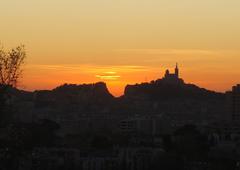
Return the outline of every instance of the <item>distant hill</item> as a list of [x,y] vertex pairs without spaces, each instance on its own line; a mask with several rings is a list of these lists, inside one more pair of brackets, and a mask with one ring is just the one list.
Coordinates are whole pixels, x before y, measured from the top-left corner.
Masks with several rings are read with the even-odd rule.
[[52,90],[42,90],[31,92],[27,92],[15,89],[10,90],[13,97],[12,98],[15,104],[14,108],[22,113],[33,113],[36,115],[42,115],[47,117],[50,115],[58,116],[59,114],[69,116],[84,114],[84,115],[93,114],[102,114],[100,113],[109,114],[123,115],[142,114],[164,114],[170,116],[170,119],[195,119],[200,120],[201,118],[206,119],[216,119],[212,116],[221,114],[224,110],[225,94],[207,90],[192,84],[187,84],[181,79],[176,78],[170,79],[160,79],[146,83],[131,85],[126,85],[124,96],[117,98],[110,94],[105,83],[101,82],[93,84],[84,84],[80,85],[70,84],[64,84]]
[[109,103],[113,102],[115,98],[110,94],[105,83],[101,82],[94,84],[84,84],[80,85],[70,84],[65,84],[58,87],[52,90],[46,90],[36,91],[34,92],[35,96],[34,100],[36,105],[38,108],[45,107],[54,107],[63,109],[70,111],[79,111],[94,112],[98,111],[100,112],[104,110],[109,104]]
[[182,79],[176,78],[170,79],[160,79],[146,83],[131,85],[126,86],[124,94],[121,99],[121,103],[126,111],[136,114],[161,114],[167,117],[172,120],[191,120],[195,121],[206,120],[213,120],[220,117],[219,115],[224,114],[225,94],[212,91],[199,87],[193,84],[186,84]]
[[151,83],[145,83],[133,85],[127,85],[125,89],[124,96],[125,98],[133,100],[139,99],[146,100],[159,100],[161,101],[175,99],[197,99],[201,100],[212,98],[222,98],[224,95],[221,93],[219,93],[202,88],[199,87],[193,84],[187,84],[181,79],[177,79],[173,81],[169,82],[168,80],[162,79],[158,79],[158,80],[150,82]]

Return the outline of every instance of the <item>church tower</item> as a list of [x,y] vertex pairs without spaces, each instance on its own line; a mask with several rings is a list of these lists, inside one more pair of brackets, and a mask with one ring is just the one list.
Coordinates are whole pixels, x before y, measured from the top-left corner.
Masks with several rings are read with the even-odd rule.
[[176,63],[175,74],[176,77],[179,78],[179,74],[178,63]]

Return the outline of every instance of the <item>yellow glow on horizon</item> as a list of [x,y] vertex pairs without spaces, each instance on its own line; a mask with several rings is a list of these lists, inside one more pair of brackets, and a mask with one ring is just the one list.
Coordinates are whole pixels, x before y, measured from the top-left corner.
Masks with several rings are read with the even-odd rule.
[[102,80],[116,80],[120,78],[122,76],[114,75],[96,75],[96,77]]
[[[107,85],[111,93],[116,96],[120,96],[123,94],[125,86],[128,84],[134,84],[144,82],[149,82],[163,77],[166,69],[169,68],[171,73],[174,71],[175,63],[170,64],[166,64],[165,66],[121,66],[110,66],[88,65],[26,65],[23,78],[20,83],[20,88],[27,90],[46,89],[51,89],[65,83],[73,84],[94,83],[101,81],[104,81]],[[239,83],[237,78],[240,77],[240,73],[231,70],[227,71],[220,71],[221,69],[219,67],[214,70],[209,68],[205,66],[201,66],[197,65],[196,67],[190,63],[191,67],[186,63],[179,63],[180,73],[180,77],[184,79],[186,83],[193,83],[199,86],[212,90],[223,92],[230,89],[232,85]],[[235,68],[238,69],[236,64]],[[227,66],[226,69],[230,69]],[[232,78],[233,75],[235,79]],[[231,68],[234,70],[234,67]]]

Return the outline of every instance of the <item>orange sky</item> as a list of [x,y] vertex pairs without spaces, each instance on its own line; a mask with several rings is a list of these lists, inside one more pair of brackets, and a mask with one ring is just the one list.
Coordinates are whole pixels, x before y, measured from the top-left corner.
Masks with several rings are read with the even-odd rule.
[[240,0],[204,0],[200,1],[188,0],[123,0],[119,1],[105,0],[43,0],[39,1],[27,0],[2,0],[0,4],[0,19],[1,23],[0,41],[7,49],[25,43],[28,54],[23,76],[19,85],[23,89],[31,90],[38,89],[50,89],[64,83],[88,83],[100,81],[106,81],[110,90],[115,95],[121,95],[126,84],[148,81],[162,77],[166,68],[173,69],[177,61],[180,66],[181,76],[184,80],[212,90],[223,91],[230,89],[232,85],[240,82]]

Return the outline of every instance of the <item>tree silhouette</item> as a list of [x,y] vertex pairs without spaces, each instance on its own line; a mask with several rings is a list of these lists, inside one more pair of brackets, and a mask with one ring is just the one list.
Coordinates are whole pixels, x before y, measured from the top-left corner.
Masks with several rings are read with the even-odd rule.
[[0,84],[4,86],[16,86],[20,76],[21,76],[22,71],[21,67],[23,64],[26,57],[26,54],[25,49],[23,45],[21,45],[15,48],[14,48],[7,52],[3,48],[0,48]]
[[6,104],[7,98],[8,100],[8,95],[7,95],[9,87],[16,87],[17,85],[17,83],[22,73],[22,66],[24,63],[26,56],[26,54],[25,49],[23,45],[21,45],[14,48],[13,48],[9,51],[4,50],[4,48],[2,47],[0,47],[0,105],[1,121],[5,121],[2,118],[3,114]]

